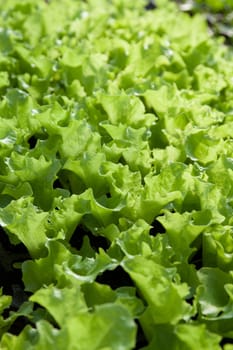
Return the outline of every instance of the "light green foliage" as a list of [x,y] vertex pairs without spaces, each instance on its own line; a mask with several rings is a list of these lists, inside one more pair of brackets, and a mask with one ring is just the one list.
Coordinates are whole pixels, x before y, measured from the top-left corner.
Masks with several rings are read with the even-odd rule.
[[[0,263],[4,276],[17,269],[21,279],[22,300],[17,304],[15,292],[1,280],[0,311],[0,349],[5,350],[127,350],[139,348],[146,350],[221,350],[221,340],[233,339],[233,218],[233,145],[232,141],[233,121],[233,52],[210,34],[203,16],[197,15],[192,17],[180,12],[173,1],[158,0],[155,11],[144,11],[145,1],[115,0],[88,1],[64,0],[39,1],[0,0],[0,202],[1,250],[7,236],[16,258],[2,263],[8,252],[0,252]],[[11,328],[22,316],[26,326],[14,333]],[[223,1],[209,1],[215,10],[223,8]],[[23,259],[16,251],[23,246],[28,253]],[[231,350],[231,344],[224,344],[224,350]]]

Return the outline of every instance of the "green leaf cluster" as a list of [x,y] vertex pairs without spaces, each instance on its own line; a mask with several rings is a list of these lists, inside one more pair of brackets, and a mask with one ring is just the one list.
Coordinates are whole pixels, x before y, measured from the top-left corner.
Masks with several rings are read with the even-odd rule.
[[[155,11],[145,11],[145,1],[113,0],[86,1],[64,0],[38,1],[0,0],[0,140],[0,266],[2,270],[0,304],[0,349],[5,350],[65,350],[128,350],[132,349],[155,350],[212,350],[231,350],[233,319],[233,145],[232,141],[233,119],[233,51],[210,35],[204,17],[197,14],[192,17],[180,12],[172,1],[158,0]],[[15,279],[10,288],[5,276]]]

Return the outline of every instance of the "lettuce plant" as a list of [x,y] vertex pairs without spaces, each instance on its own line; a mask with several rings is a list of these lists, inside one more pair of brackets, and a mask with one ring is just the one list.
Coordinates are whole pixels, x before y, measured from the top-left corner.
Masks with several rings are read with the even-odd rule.
[[224,46],[222,39],[212,37],[204,18],[197,14],[192,17],[180,12],[173,1],[158,0],[153,10],[145,11],[145,1],[113,0],[86,1],[70,0],[33,1],[0,0],[0,259],[1,269],[0,322],[0,349],[5,350],[65,350],[128,350],[132,349],[163,350],[229,350],[233,348],[233,233],[233,152],[232,139],[233,117],[233,57],[231,48]]

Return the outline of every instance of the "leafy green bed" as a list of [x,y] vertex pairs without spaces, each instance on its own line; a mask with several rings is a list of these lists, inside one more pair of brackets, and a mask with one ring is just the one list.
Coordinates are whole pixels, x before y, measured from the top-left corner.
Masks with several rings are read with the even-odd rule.
[[220,38],[212,38],[203,17],[196,15],[192,18],[180,12],[174,3],[166,0],[157,1],[158,8],[145,12],[143,0],[93,0],[85,1],[65,0],[38,1],[30,0],[0,0],[0,225],[0,258],[2,294],[0,298],[0,350],[95,350],[122,350],[133,349],[156,350],[232,350],[233,330],[233,142],[233,55]]

